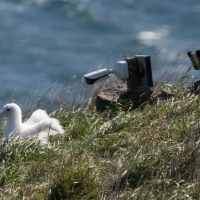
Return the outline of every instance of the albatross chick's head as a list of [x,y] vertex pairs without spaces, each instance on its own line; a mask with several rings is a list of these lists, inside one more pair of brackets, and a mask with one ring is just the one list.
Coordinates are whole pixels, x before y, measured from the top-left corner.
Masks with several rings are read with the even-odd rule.
[[13,103],[9,103],[11,104],[6,104],[3,108],[2,112],[0,114],[0,118],[5,118],[9,119],[15,117],[13,118],[20,117],[21,117],[21,110],[20,108],[17,104]]

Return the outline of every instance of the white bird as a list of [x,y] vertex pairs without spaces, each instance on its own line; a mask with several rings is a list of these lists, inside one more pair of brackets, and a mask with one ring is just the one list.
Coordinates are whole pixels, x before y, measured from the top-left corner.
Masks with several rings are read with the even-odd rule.
[[17,104],[13,103],[9,103],[11,104],[7,104],[3,107],[3,111],[0,114],[0,118],[6,118],[6,121],[4,127],[3,134],[2,138],[8,139],[9,135],[12,134],[15,136],[24,137],[36,136],[40,139],[46,138],[50,135],[52,135],[60,133],[60,134],[64,133],[64,131],[62,127],[59,123],[57,119],[51,118],[47,115],[46,111],[40,109],[36,110],[26,122],[22,123],[22,113],[20,108]]

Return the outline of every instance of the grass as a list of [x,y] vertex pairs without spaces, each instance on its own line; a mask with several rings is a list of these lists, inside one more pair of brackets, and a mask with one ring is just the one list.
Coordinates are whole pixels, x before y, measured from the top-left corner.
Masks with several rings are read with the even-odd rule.
[[65,134],[50,138],[49,144],[43,144],[32,139],[24,141],[9,140],[0,144],[0,166],[1,170],[0,179],[0,199],[46,199],[50,200],[59,199],[173,199],[200,199],[200,160],[199,141],[200,126],[199,122],[200,112],[199,108],[200,104],[200,97],[193,95],[184,96],[182,88],[177,85],[172,88],[175,88],[180,92],[172,98],[164,101],[156,100],[152,104],[148,104],[131,112],[127,111],[122,111],[112,112],[108,110],[102,113],[93,112],[92,109],[81,111],[77,110],[53,112],[52,116],[59,119],[65,130]]
[[68,110],[58,109],[50,115],[53,117],[58,118],[65,131],[65,135],[59,135],[49,138],[49,144],[44,144],[32,139],[22,141],[10,139],[6,142],[0,141],[0,199],[54,200],[67,199],[122,199],[200,199],[200,125],[199,121],[200,115],[200,99],[198,95],[189,94],[185,95],[185,87],[181,84],[163,84],[162,87],[174,96],[167,100],[153,99],[152,101],[133,111],[124,110],[122,104],[116,104],[116,109],[112,110],[107,110],[101,113],[95,112],[95,108],[92,104],[85,110],[77,108]]

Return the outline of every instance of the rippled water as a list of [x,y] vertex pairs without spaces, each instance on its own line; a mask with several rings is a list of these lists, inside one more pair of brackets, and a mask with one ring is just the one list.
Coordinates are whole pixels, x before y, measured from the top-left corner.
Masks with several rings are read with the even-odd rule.
[[[133,56],[141,52],[154,56],[156,52],[161,50],[162,58],[163,63],[171,62],[180,52],[184,54],[189,50],[195,51],[199,47],[200,19],[200,3],[196,0],[185,0],[178,3],[174,1],[146,0],[141,1],[131,0],[111,1],[103,0],[96,1],[88,0],[17,0],[0,0],[0,76],[0,97],[4,103],[14,90],[16,93],[14,99],[20,103],[26,98],[30,96],[36,86],[37,92],[33,95],[45,93],[53,82],[61,87],[70,82],[72,76],[76,74],[76,80],[80,81],[84,73],[95,70],[100,65],[110,66],[116,61],[122,59],[124,55]],[[189,60],[185,62],[190,65]]]

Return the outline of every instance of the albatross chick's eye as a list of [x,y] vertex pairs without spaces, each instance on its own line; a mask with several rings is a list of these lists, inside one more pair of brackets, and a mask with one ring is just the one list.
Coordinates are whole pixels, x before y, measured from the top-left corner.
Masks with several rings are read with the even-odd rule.
[[8,113],[10,110],[11,109],[7,109]]

